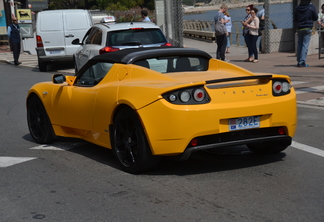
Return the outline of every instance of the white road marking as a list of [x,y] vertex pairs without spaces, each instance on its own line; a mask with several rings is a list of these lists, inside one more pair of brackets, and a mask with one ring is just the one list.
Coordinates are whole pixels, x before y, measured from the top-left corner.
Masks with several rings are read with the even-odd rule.
[[55,146],[43,145],[39,145],[41,146],[38,146],[30,148],[30,149],[39,150],[56,150],[63,151],[68,150],[68,148],[64,149],[65,148],[59,148]]
[[0,168],[3,167],[7,167],[17,164],[28,161],[35,159],[37,158],[35,157],[7,157],[1,156],[0,159]]
[[58,142],[51,145],[45,145],[47,144],[36,146],[29,149],[40,150],[51,150],[66,151],[77,147],[85,143],[86,142],[82,142],[66,143],[62,143]]
[[294,85],[303,84],[307,82],[299,81],[293,81],[291,82],[293,86]]
[[306,145],[293,141],[292,142],[291,146],[300,150],[314,154],[319,156],[324,157],[324,150],[323,150],[316,148]]
[[296,90],[296,94],[300,94],[305,93],[314,92],[324,90],[324,86],[315,86],[313,87],[309,87],[297,89],[294,90]]

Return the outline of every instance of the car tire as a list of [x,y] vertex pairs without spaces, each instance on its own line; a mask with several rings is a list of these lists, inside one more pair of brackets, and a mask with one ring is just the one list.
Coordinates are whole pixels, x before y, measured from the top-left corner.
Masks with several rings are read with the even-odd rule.
[[42,72],[46,72],[47,70],[47,64],[42,62],[38,61],[38,66],[40,71]]
[[129,173],[137,173],[145,171],[151,169],[159,163],[160,157],[158,156],[153,156],[149,146],[141,124],[135,112],[129,108],[124,108],[118,112],[114,119],[114,124],[112,136],[113,136],[112,141],[113,146],[112,148],[114,153],[121,165],[122,170]]
[[52,125],[45,109],[44,106],[41,101],[36,95],[33,95],[28,98],[27,105],[27,117],[28,127],[31,135],[35,142],[42,144],[52,143],[54,140],[54,134],[53,130]]
[[279,142],[266,142],[266,143],[261,142],[259,143],[248,144],[247,146],[250,150],[251,151],[256,154],[260,154],[263,155],[268,154],[272,154],[279,153],[284,150],[288,147],[288,145],[284,145]]

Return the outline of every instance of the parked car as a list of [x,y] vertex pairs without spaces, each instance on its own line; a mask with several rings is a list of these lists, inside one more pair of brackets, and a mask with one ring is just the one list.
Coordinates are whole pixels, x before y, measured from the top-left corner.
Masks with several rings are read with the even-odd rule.
[[131,48],[168,46],[172,46],[167,40],[160,28],[152,22],[137,22],[115,23],[115,18],[112,16],[102,18],[102,22],[97,24],[90,28],[80,43],[80,39],[76,39],[71,43],[80,46],[74,55],[75,70],[77,71],[90,59],[94,56],[119,50],[127,48]]
[[68,10],[50,10],[42,11],[37,14],[36,29],[36,49],[38,61],[39,70],[43,72],[47,70],[47,65],[58,62],[73,62],[73,55],[78,47],[71,43],[73,39],[78,38],[82,38],[84,35],[93,24],[92,20],[91,15],[87,10],[75,9],[70,9]]
[[184,161],[195,151],[237,145],[247,145],[250,150],[259,154],[279,153],[290,145],[296,129],[297,119],[296,94],[287,75],[254,73],[229,63],[214,59],[207,53],[197,49],[172,47],[150,47],[152,48],[126,49],[93,57],[85,64],[75,76],[53,75],[52,82],[37,83],[29,91],[27,97],[27,118],[30,134],[37,143],[52,143],[57,136],[81,138],[90,142],[113,150],[123,170],[132,173],[150,169],[157,164],[161,156],[175,156]]

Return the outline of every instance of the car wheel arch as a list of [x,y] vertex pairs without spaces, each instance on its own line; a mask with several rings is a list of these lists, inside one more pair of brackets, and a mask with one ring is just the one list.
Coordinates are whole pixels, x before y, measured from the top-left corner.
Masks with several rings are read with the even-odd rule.
[[[113,122],[109,127],[111,147],[115,155],[121,164],[123,170],[130,173],[134,173],[139,172],[143,170],[147,170],[157,165],[160,159],[160,156],[153,156],[152,148],[151,147],[144,127],[140,117],[136,111],[130,107],[124,104],[122,104],[116,109],[113,115]],[[135,152],[140,154],[135,155],[133,160],[137,160],[132,163],[127,163],[126,159],[125,149],[128,145],[122,145],[120,146],[115,144],[126,144],[122,141],[126,138],[123,136],[119,138],[123,140],[116,140],[116,131],[122,132],[122,135],[133,135],[131,136],[129,136],[130,141],[127,141],[127,144],[132,142],[134,135],[135,140],[135,144],[140,144],[140,151]],[[125,123],[123,119],[127,119],[128,116],[132,123],[129,128],[120,127],[120,120],[122,124]],[[126,129],[131,129],[131,132],[135,133],[128,134]],[[133,127],[137,128],[138,130],[132,131]],[[136,125],[140,127],[138,129],[136,126]],[[132,153],[133,151],[129,152]],[[119,130],[122,129],[122,131]]]
[[137,116],[144,130],[145,128],[142,121],[140,116],[134,108],[127,104],[119,104],[114,110],[112,114],[111,121],[109,121],[113,124],[111,125],[114,125],[115,119],[118,113],[123,109],[129,109],[136,113]]
[[38,100],[39,98],[42,102],[44,106],[44,104],[41,98],[37,92],[33,92],[29,93],[29,95],[27,96],[26,103],[26,108],[28,105],[28,101],[33,97],[38,97]]
[[123,109],[129,109],[133,111],[136,115],[144,131],[145,135],[147,139],[152,153],[154,153],[150,144],[149,137],[147,134],[146,129],[145,131],[145,126],[143,122],[141,117],[136,110],[136,109],[126,104],[121,104],[116,107],[111,116],[111,121],[109,122],[113,123],[109,126],[110,131],[109,129],[110,134],[109,135],[112,142],[113,138],[113,130],[112,130],[114,126],[115,119],[118,113]]
[[[29,108],[27,107],[28,105],[28,101],[33,97],[37,97],[41,102],[44,107],[44,108],[47,114],[48,113],[49,113],[47,109],[46,108],[46,104],[43,99],[42,96],[37,92],[39,91],[34,91],[30,93],[29,94],[26,100],[26,108]],[[52,122],[50,116],[48,116],[48,117],[50,121],[51,122]]]
[[55,139],[55,134],[50,119],[48,115],[45,107],[42,100],[37,94],[33,93],[31,93],[28,97],[26,101],[27,113],[27,120],[28,126],[30,133],[34,140],[36,142],[40,144],[45,144],[52,143]]

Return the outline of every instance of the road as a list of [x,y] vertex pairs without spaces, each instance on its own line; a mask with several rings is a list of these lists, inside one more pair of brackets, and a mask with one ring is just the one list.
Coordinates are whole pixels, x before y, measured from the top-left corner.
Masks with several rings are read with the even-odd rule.
[[[111,151],[85,142],[73,139],[62,139],[51,146],[40,146],[32,141],[26,122],[25,96],[28,90],[34,83],[50,80],[52,73],[40,73],[37,68],[21,67],[0,63],[1,76],[0,87],[0,142],[0,222],[25,221],[78,221],[217,221],[324,221],[324,188],[324,158],[323,153],[324,147],[323,130],[324,108],[312,106],[298,105],[298,126],[293,146],[279,154],[267,156],[252,155],[244,146],[234,147],[230,149],[215,151],[211,153],[201,152],[195,154],[187,162],[175,162],[165,159],[155,171],[134,176],[120,171]],[[300,76],[300,81],[307,82],[307,77]]]

